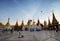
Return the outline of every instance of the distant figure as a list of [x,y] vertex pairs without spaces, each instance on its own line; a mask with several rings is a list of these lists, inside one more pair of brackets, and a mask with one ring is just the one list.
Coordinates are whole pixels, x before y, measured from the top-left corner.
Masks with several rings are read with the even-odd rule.
[[21,33],[20,32],[19,30],[19,37]]
[[19,34],[21,34],[19,30],[19,33],[18,38],[21,38],[21,35]]
[[10,33],[13,33],[13,29],[9,30],[12,32]]
[[58,29],[56,29],[56,32],[58,32]]
[[19,33],[18,38],[23,38],[25,36],[21,35],[20,31],[19,30]]
[[58,32],[58,28],[56,26],[56,32]]
[[22,38],[25,36],[21,35]]

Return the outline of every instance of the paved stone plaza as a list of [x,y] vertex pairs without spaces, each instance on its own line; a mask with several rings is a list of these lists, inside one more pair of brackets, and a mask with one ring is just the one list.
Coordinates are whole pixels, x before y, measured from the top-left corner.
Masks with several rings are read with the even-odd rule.
[[18,38],[19,34],[19,32],[15,31],[14,31],[12,35],[10,32],[6,33],[8,32],[2,33],[0,33],[0,41],[60,41],[60,30],[59,32],[51,31],[45,31],[33,32],[25,31],[21,31],[21,35],[25,35],[24,36],[23,38]]

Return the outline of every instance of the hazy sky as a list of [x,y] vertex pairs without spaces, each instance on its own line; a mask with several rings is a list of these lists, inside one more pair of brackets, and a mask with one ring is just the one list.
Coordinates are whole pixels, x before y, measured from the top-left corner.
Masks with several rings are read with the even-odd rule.
[[52,10],[53,10],[58,21],[60,22],[60,0],[0,0],[0,21],[4,23],[5,25],[6,23],[8,18],[10,18],[10,22],[11,24],[15,24],[15,23],[18,18],[19,25],[21,23],[22,19],[23,19],[25,23],[25,25],[28,19],[32,19],[33,20],[34,18],[34,21],[37,21],[39,17],[41,23],[45,22],[44,21],[44,20],[48,21],[48,17],[49,17],[51,21],[52,19]]

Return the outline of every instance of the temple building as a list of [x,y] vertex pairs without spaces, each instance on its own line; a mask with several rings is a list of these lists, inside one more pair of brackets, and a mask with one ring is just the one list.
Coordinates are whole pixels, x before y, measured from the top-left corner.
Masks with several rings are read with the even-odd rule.
[[10,24],[10,18],[8,18],[8,20],[5,26],[3,27],[5,27],[4,30],[7,31],[11,30],[12,28]]
[[54,12],[52,12],[53,16],[52,20],[52,24],[49,19],[48,26],[50,30],[54,30],[59,29],[59,23],[56,18],[54,14]]

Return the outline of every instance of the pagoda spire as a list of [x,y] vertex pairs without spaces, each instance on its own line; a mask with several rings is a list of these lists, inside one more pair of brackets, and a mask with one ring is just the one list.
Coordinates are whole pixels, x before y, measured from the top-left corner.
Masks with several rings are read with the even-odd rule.
[[54,12],[52,12],[53,15],[52,24],[58,24],[58,22],[54,14]]
[[22,20],[21,26],[24,26],[24,21]]
[[18,20],[17,18],[15,26],[18,26]]
[[14,30],[19,30],[18,26],[19,28],[18,24],[18,20],[17,18],[16,23],[14,27]]
[[35,23],[34,18],[32,24],[34,27]]
[[52,24],[51,23],[49,17],[48,18],[48,26]]
[[38,18],[37,24],[39,27],[40,23],[39,19]]
[[8,23],[7,21],[6,26],[10,26],[10,18],[8,18]]

